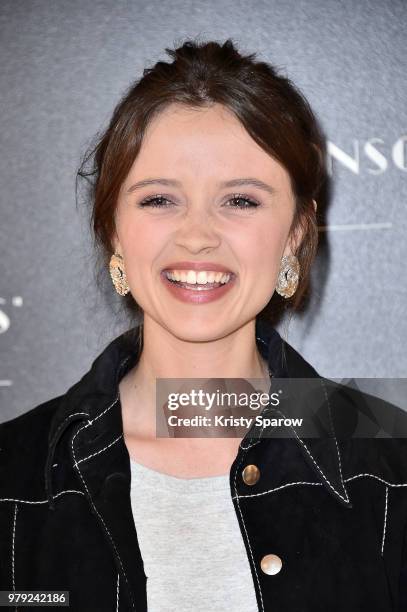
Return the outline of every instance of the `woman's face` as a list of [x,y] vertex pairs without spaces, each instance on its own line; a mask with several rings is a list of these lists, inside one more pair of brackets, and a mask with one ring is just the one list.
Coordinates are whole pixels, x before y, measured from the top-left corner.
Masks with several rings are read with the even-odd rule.
[[[209,109],[190,109],[177,105],[170,106],[150,123],[141,149],[121,189],[117,204],[115,250],[122,254],[128,282],[133,297],[143,309],[145,318],[149,317],[178,337],[188,341],[202,341],[223,337],[254,319],[269,301],[275,289],[281,257],[291,252],[288,237],[294,213],[294,200],[287,171],[256,144],[233,114],[218,103]],[[204,263],[203,269],[211,272],[214,263],[233,273],[231,280],[219,288],[207,289],[210,285],[197,283],[194,289],[183,289],[166,278],[164,270],[181,268],[180,262],[185,262],[188,269],[193,270],[193,263]],[[213,282],[217,277],[201,274],[196,280]],[[193,282],[194,275],[186,277],[178,279]],[[148,180],[150,184],[136,185]]]

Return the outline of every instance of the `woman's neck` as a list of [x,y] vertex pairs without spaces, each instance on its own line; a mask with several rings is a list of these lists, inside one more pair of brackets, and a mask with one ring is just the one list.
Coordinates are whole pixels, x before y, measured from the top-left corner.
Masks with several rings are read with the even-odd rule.
[[[268,365],[258,351],[255,336],[255,320],[233,333],[212,341],[193,342],[178,338],[154,323],[144,325],[143,344],[141,356],[135,367],[128,372],[119,385],[123,419],[130,429],[148,437],[155,435],[157,418],[156,379],[181,379],[181,387],[183,379],[204,379],[210,388],[213,379],[256,379],[256,391],[269,392],[270,384]],[[233,380],[229,390],[233,390]]]

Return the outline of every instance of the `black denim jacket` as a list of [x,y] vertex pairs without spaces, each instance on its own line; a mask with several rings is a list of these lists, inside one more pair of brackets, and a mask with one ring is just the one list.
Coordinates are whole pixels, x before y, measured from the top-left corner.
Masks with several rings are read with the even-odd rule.
[[[261,438],[250,429],[242,441],[230,471],[230,490],[251,570],[259,612],[407,611],[407,439],[340,439],[334,434],[318,438]],[[89,372],[63,395],[47,401],[24,414],[0,425],[0,590],[69,590],[71,611],[147,611],[145,574],[132,514],[130,496],[130,459],[123,437],[118,382],[138,360],[133,330],[113,340],[93,363]],[[323,378],[267,323],[256,321],[257,344],[274,377]],[[363,393],[349,390],[339,393],[329,407],[334,420],[339,411],[358,412],[363,401]],[[277,555],[282,563],[280,571],[272,576],[262,571],[262,560],[268,554]],[[261,477],[253,484],[246,484],[242,471],[249,465],[255,465]],[[384,404],[405,430],[405,414],[389,404]]]

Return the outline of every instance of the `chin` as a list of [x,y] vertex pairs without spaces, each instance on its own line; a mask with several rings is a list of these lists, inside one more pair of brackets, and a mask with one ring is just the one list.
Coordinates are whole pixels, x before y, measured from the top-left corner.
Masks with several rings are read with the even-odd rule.
[[166,316],[165,326],[168,331],[179,339],[186,342],[206,342],[215,341],[225,336],[235,328],[230,329],[230,322],[224,321],[215,321],[213,316],[202,317],[196,316],[182,320],[179,316],[175,322],[170,324],[170,318]]

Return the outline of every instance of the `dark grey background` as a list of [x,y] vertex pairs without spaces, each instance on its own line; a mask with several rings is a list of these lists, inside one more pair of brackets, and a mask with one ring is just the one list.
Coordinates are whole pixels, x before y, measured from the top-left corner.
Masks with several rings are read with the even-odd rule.
[[310,310],[278,329],[325,377],[403,377],[407,376],[406,269],[407,254],[406,173],[406,142],[407,138],[405,60],[407,3],[393,0],[227,1],[217,2],[92,0],[49,1],[3,0],[0,5],[1,184],[0,371],[0,420],[5,420],[67,390],[88,368],[107,343],[127,328],[126,321],[116,313],[94,286],[92,255],[85,213],[75,209],[75,173],[82,153],[96,132],[104,128],[119,97],[146,66],[167,58],[163,48],[181,44],[186,37],[223,41],[230,36],[244,52],[258,51],[259,57],[275,64],[301,88],[316,111],[327,136],[333,191],[324,232],[330,247],[318,264]]

